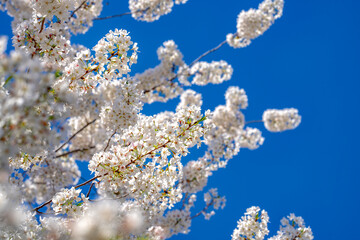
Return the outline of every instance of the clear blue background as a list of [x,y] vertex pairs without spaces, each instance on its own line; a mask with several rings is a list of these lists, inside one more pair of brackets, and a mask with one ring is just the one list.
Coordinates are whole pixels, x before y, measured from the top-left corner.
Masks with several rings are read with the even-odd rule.
[[[229,162],[228,167],[217,172],[209,179],[209,187],[218,187],[219,193],[227,197],[227,207],[223,210],[219,210],[209,222],[200,217],[195,219],[188,235],[178,235],[173,239],[229,239],[238,220],[248,207],[255,205],[268,211],[270,218],[270,236],[276,234],[281,218],[293,212],[305,219],[306,224],[311,226],[316,239],[359,239],[358,228],[360,210],[359,179],[359,102],[359,82],[360,2],[355,0],[310,0],[292,1],[285,1],[284,15],[264,35],[255,40],[248,48],[236,50],[226,46],[204,59],[208,61],[223,59],[233,66],[234,72],[232,80],[221,85],[214,85],[195,89],[203,94],[204,109],[213,109],[219,104],[224,104],[224,94],[228,86],[237,85],[245,89],[249,98],[249,107],[245,112],[246,120],[260,119],[263,111],[268,108],[297,107],[304,120],[296,130],[277,134],[267,132],[260,124],[254,125],[261,129],[266,140],[263,146],[256,151],[242,150],[238,156]],[[256,8],[260,0],[189,0],[187,4],[174,7],[173,12],[152,23],[137,22],[129,16],[114,19],[95,22],[94,27],[85,35],[73,37],[71,41],[83,44],[90,48],[111,29],[122,28],[130,31],[132,39],[139,44],[140,51],[138,64],[132,68],[135,73],[158,64],[156,49],[166,40],[173,39],[178,45],[188,64],[205,51],[223,41],[227,33],[236,31],[236,16],[243,9]],[[110,15],[129,11],[127,1],[106,1],[102,16]],[[158,112],[164,109],[172,110],[179,100],[172,100],[171,105],[161,104],[149,105],[145,107],[144,112],[149,114]],[[11,35],[10,18],[1,12],[0,17],[1,26],[0,35]],[[202,194],[198,198],[198,204],[203,205]]]

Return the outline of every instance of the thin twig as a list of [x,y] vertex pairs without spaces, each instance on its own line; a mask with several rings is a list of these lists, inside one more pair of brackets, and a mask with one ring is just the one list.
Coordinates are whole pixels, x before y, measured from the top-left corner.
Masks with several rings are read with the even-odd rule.
[[58,158],[69,155],[69,154],[73,154],[73,153],[86,151],[92,149],[96,147],[94,146],[90,146],[90,147],[79,149],[77,149],[70,151],[64,153],[59,155],[56,155],[55,158]]
[[42,32],[44,28],[45,18],[44,16],[41,22],[41,28],[39,32],[40,34]]
[[86,181],[85,182],[75,186],[74,188],[76,189],[85,185],[86,185],[94,180],[96,180],[98,178],[108,175],[108,173],[106,173],[103,175],[96,176]]
[[[98,178],[108,175],[108,173],[106,173],[103,175],[96,176],[86,181],[85,182],[75,186],[74,188],[76,189],[85,185],[97,179]],[[38,210],[51,203],[52,202],[52,198],[51,200],[49,200],[46,202],[35,208],[32,210],[38,212]]]
[[87,195],[86,193],[86,198],[88,198],[90,194],[92,188],[95,183],[96,182],[92,182],[92,183],[89,188]]
[[261,120],[253,120],[245,122],[245,126],[246,125],[254,123],[263,123],[263,121]]
[[78,10],[82,8],[82,7],[86,2],[88,0],[84,0],[79,6],[79,7],[74,10],[71,15],[70,18],[72,18]]
[[105,152],[109,146],[110,142],[112,138],[116,133],[116,129],[114,132],[110,137],[107,142],[107,144],[103,151]]
[[180,210],[184,209],[186,201],[188,197],[188,193],[186,193],[184,198],[182,202],[182,206],[181,206]]
[[204,209],[193,216],[190,218],[193,219],[197,217],[203,213],[207,213],[206,212],[210,206],[214,203],[214,202],[213,198],[210,203],[205,206]]
[[56,148],[55,153],[59,151],[61,149],[68,143],[78,134],[82,131],[88,126],[95,122],[98,119],[96,119],[92,120],[92,121],[88,123],[80,129],[75,133],[64,143],[57,149]]
[[130,15],[133,13],[131,12],[125,12],[127,13],[118,14],[110,16],[102,17],[94,18],[94,20],[104,20],[117,17],[121,17],[126,15]]
[[[130,15],[134,12],[125,12],[125,13],[118,14],[109,16],[103,17],[94,18],[94,20],[104,20],[113,18],[118,17],[127,16],[125,15]],[[133,13],[143,12],[147,11],[150,7],[147,8],[143,10],[140,9],[136,11]]]
[[[213,48],[207,51],[194,60],[189,66],[190,69],[195,63],[196,63],[203,58],[209,54],[217,50],[223,46],[226,42],[226,40],[220,43],[220,44]],[[144,90],[144,93],[147,93],[154,90],[163,85],[159,85],[155,86],[150,89]],[[171,82],[175,80],[179,75],[180,74],[176,74],[176,75],[168,80],[168,82]]]
[[50,200],[35,208],[32,210],[38,212],[38,210],[47,205],[51,203],[52,201],[52,199]]
[[222,42],[217,46],[207,51],[194,60],[189,66],[190,68],[196,63],[203,58],[209,54],[217,50],[224,45],[227,41],[225,40]]

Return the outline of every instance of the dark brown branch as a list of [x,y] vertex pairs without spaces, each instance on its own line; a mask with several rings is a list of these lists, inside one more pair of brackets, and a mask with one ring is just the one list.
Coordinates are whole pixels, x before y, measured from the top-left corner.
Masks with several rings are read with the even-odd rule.
[[110,137],[107,142],[107,144],[103,151],[105,152],[109,146],[110,144],[110,142],[112,138],[116,133],[116,129],[114,132]]
[[253,120],[245,122],[245,126],[246,125],[254,123],[263,123],[263,121],[261,120]]
[[61,149],[68,143],[78,134],[82,131],[87,127],[96,121],[98,119],[96,119],[92,120],[92,121],[88,123],[80,129],[75,133],[65,142],[57,149],[56,148],[55,153],[59,151]]
[[82,7],[86,2],[88,0],[84,0],[79,6],[79,7],[74,10],[71,15],[70,18],[74,17],[75,13],[82,8]]
[[95,183],[96,182],[92,182],[90,186],[87,194],[86,193],[86,198],[88,198],[90,194],[92,188]]
[[207,213],[206,212],[210,206],[212,206],[214,202],[213,198],[210,203],[205,206],[204,209],[193,216],[190,218],[193,219],[197,217],[203,213]]
[[[109,16],[103,17],[94,18],[94,20],[104,20],[113,18],[118,17],[127,16],[125,15],[130,15],[133,13],[131,12],[127,12],[119,14]],[[143,10],[139,10],[135,11],[135,13],[140,12],[144,12],[148,10],[149,8],[149,7]]]
[[184,198],[182,202],[182,206],[181,206],[180,210],[184,209],[185,205],[186,202],[188,197],[188,193],[186,193]]
[[38,212],[40,212],[38,210],[47,205],[51,203],[52,201],[52,199],[48,201],[37,207],[32,210]]
[[45,18],[44,16],[41,22],[41,28],[39,32],[40,34],[42,32],[44,28]]
[[[222,42],[217,46],[207,51],[194,60],[189,66],[190,69],[195,63],[196,63],[203,58],[209,54],[217,50],[223,46],[226,42],[226,40],[225,40]],[[163,85],[159,85],[155,86],[150,89],[144,90],[144,93],[147,93],[154,90]],[[171,82],[175,80],[179,75],[177,73],[175,76],[168,80],[168,82]]]
[[66,152],[62,154],[55,156],[55,158],[58,158],[66,156],[70,154],[72,154],[78,152],[82,152],[95,148],[95,146],[91,146],[89,147],[80,149],[76,149],[71,151]]
[[[108,173],[106,173],[103,175],[96,176],[86,181],[85,182],[75,186],[74,188],[76,189],[85,185],[86,185],[91,182],[101,177],[108,175]],[[51,199],[37,207],[32,210],[38,212],[38,210],[51,203],[52,201],[52,199]]]
[[106,173],[103,175],[96,176],[86,181],[85,182],[75,186],[74,188],[76,189],[85,185],[86,185],[91,182],[97,179],[98,178],[108,175],[108,173]]
[[130,15],[133,13],[131,12],[125,12],[127,13],[118,14],[110,16],[102,17],[94,18],[94,20],[104,20],[113,18],[118,17],[127,16],[125,15]]
[[226,43],[226,40],[225,40],[222,42],[217,46],[207,51],[194,60],[189,66],[189,68],[190,68],[196,63],[203,58],[209,54],[217,50],[221,47]]

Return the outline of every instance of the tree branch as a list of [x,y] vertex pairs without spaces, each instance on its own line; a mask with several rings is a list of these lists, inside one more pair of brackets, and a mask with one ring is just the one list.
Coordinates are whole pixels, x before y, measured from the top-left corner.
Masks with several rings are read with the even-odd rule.
[[225,40],[222,42],[217,46],[207,51],[194,60],[189,66],[190,68],[196,63],[203,58],[209,54],[217,50],[223,46],[227,41]]
[[[223,46],[226,42],[226,40],[220,43],[220,44],[213,48],[207,51],[194,60],[189,66],[190,69],[195,63],[196,63],[203,58],[209,54],[217,50]],[[159,85],[155,86],[150,89],[144,90],[144,93],[148,93],[148,92],[152,91],[161,86],[162,85]],[[171,82],[175,80],[179,75],[180,74],[176,74],[175,76],[168,80],[168,82]]]
[[112,138],[116,133],[116,129],[114,132],[110,137],[107,142],[107,144],[103,151],[105,152],[109,146],[110,142]]
[[41,28],[39,32],[40,34],[42,32],[44,28],[45,18],[44,16],[41,22]]
[[206,212],[210,206],[214,203],[214,202],[213,198],[210,203],[205,206],[204,209],[199,212],[190,218],[193,219],[197,217],[203,213],[207,213]]
[[79,6],[79,7],[74,10],[71,15],[70,18],[74,17],[75,13],[80,9],[81,9],[84,4],[85,4],[87,0],[84,0]]
[[130,15],[133,13],[131,12],[125,12],[127,13],[118,14],[110,16],[102,17],[94,18],[94,20],[104,20],[113,18],[117,17],[121,17],[126,15]]
[[[85,185],[86,185],[91,182],[97,179],[98,178],[108,175],[108,173],[106,173],[103,175],[96,176],[86,181],[85,182],[75,186],[74,188],[76,189]],[[52,199],[51,199],[37,207],[32,210],[38,212],[38,210],[51,203],[52,201]]]
[[246,125],[254,123],[263,123],[263,121],[261,120],[253,120],[245,122],[245,126]]
[[85,126],[80,129],[75,133],[65,142],[57,149],[56,148],[55,153],[59,151],[61,149],[68,143],[78,134],[82,131],[87,127],[96,121],[98,119],[95,119],[93,120],[85,125]]
[[85,182],[75,186],[74,188],[76,189],[85,185],[86,185],[94,180],[96,180],[98,178],[108,175],[108,173],[106,173],[103,175],[95,176],[92,178],[86,181]]
[[56,155],[55,158],[58,158],[69,155],[70,154],[78,152],[82,152],[95,148],[95,146],[88,146],[90,147],[79,149],[77,149],[70,151],[64,153],[59,155]]
[[[118,14],[109,16],[103,17],[94,18],[94,20],[104,20],[113,18],[118,17],[126,16],[127,15],[131,15],[133,12],[125,12],[125,13]],[[148,10],[149,8],[149,7],[143,10],[141,10],[135,11],[134,13],[140,12],[144,12]]]
[[90,186],[87,194],[86,193],[86,198],[88,198],[90,194],[92,188],[95,183],[96,182],[92,182]]
[[51,203],[52,201],[52,199],[48,201],[37,207],[32,210],[38,212],[40,212],[38,210],[47,205]]
[[188,197],[188,193],[185,193],[185,196],[182,202],[182,206],[181,206],[180,210],[183,210],[185,206],[186,201]]

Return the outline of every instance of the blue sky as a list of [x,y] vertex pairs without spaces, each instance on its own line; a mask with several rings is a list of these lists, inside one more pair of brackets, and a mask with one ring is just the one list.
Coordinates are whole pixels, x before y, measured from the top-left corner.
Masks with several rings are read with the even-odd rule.
[[[224,210],[219,210],[209,222],[201,218],[195,219],[188,235],[178,235],[173,239],[229,239],[237,221],[249,206],[259,206],[268,211],[270,218],[270,236],[276,234],[281,218],[293,212],[305,219],[306,224],[311,226],[316,239],[358,239],[358,216],[360,212],[359,176],[360,160],[358,148],[360,130],[358,122],[360,118],[359,105],[360,27],[359,1],[311,0],[294,1],[286,0],[284,14],[264,35],[255,40],[249,47],[236,50],[226,45],[203,60],[210,61],[223,59],[234,67],[233,79],[221,85],[213,85],[195,89],[203,94],[204,108],[213,110],[218,104],[224,104],[224,94],[228,86],[236,85],[246,90],[249,98],[249,108],[244,112],[247,120],[260,119],[265,108],[297,107],[302,117],[302,122],[296,130],[276,134],[267,132],[260,124],[254,125],[261,129],[266,139],[262,147],[254,151],[242,150],[238,156],[229,162],[228,167],[217,172],[209,180],[209,187],[217,187],[220,194],[225,195],[228,201]],[[129,31],[133,41],[138,42],[140,50],[138,64],[132,68],[133,73],[140,72],[158,64],[156,50],[164,41],[173,39],[184,55],[185,60],[188,64],[202,53],[223,41],[227,33],[236,31],[236,16],[243,9],[256,8],[260,0],[211,0],[203,1],[189,0],[187,4],[174,7],[173,12],[152,23],[138,22],[129,16],[96,22],[87,34],[73,37],[72,41],[90,47],[94,46],[101,37],[114,28],[122,28]],[[129,11],[127,1],[104,0],[110,4],[106,5],[101,16],[105,16]],[[167,104],[156,104],[145,106],[144,113],[150,114],[165,110],[173,110],[179,100],[174,100]],[[0,13],[1,30],[0,35],[11,35],[10,20],[4,13]],[[202,204],[202,195],[198,195],[198,204]]]

